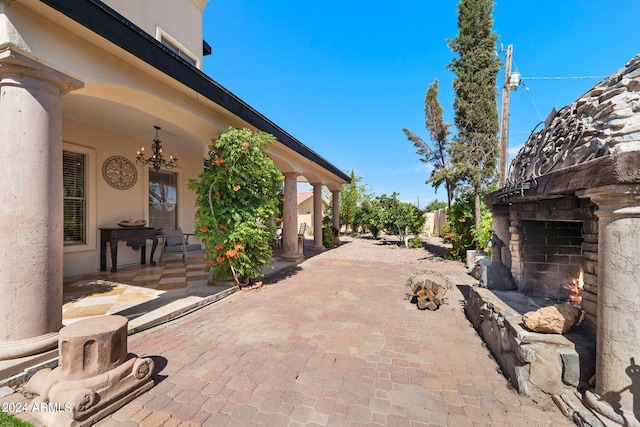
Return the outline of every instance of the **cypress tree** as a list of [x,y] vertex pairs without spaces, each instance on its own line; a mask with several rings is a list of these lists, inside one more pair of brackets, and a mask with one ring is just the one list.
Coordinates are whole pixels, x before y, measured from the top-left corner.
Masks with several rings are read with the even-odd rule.
[[475,198],[475,220],[476,230],[480,229],[481,213],[481,191],[494,181],[497,174],[497,159],[499,148],[497,134],[499,129],[497,105],[497,76],[501,63],[496,54],[495,47],[498,36],[493,32],[493,0],[461,0],[458,5],[458,36],[449,41],[449,47],[458,56],[447,66],[456,76],[453,82],[455,92],[454,109],[454,123],[457,129],[457,133],[452,142],[452,163],[457,175],[473,187]]

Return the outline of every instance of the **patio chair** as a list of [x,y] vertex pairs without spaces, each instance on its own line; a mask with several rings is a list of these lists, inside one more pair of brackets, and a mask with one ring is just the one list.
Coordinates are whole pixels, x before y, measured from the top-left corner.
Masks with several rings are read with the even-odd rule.
[[282,228],[280,227],[276,229],[276,233],[272,242],[272,248],[274,249],[283,247],[282,246]]
[[303,256],[304,252],[305,233],[308,226],[307,223],[303,222],[300,226],[298,234],[298,254]]
[[198,252],[202,252],[202,248],[201,244],[188,242],[188,237],[194,234],[184,234],[180,228],[176,230],[166,231],[162,231],[162,236],[164,237],[164,241],[160,257],[160,261],[162,261],[163,256],[166,252],[171,253],[182,254],[183,262],[186,266],[187,262],[187,257],[188,253]]

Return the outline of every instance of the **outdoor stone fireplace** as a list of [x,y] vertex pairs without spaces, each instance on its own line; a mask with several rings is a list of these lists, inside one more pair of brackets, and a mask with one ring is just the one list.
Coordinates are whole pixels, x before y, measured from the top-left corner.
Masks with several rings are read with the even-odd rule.
[[491,207],[494,215],[494,227],[499,236],[508,243],[507,264],[518,286],[518,290],[544,303],[568,302],[575,291],[572,286],[574,281],[582,279],[582,287],[580,293],[582,308],[585,312],[583,327],[595,336],[597,311],[598,219],[595,213],[597,208],[589,199],[580,199],[574,195],[567,195],[553,198],[548,195],[538,200],[527,197],[511,198],[505,205],[500,199],[492,201]]
[[585,392],[584,399],[594,410],[623,425],[640,425],[640,370],[635,361],[640,359],[640,226],[640,55],[632,59],[625,67],[599,83],[572,104],[550,114],[541,131],[533,132],[511,165],[508,181],[503,188],[486,196],[485,201],[492,213],[494,230],[507,247],[503,259],[518,286],[517,292],[542,303],[568,302],[572,292],[567,286],[583,272],[582,308],[585,312],[581,330],[595,338],[595,354],[579,356],[595,360],[595,386]]

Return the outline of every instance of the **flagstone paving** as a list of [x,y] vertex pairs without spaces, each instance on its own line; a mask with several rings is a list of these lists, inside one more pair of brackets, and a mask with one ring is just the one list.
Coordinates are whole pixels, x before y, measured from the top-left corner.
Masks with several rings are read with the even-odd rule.
[[163,304],[192,295],[207,296],[221,289],[214,289],[207,283],[209,275],[204,269],[204,263],[201,255],[191,255],[187,266],[180,262],[159,263],[153,266],[149,265],[121,268],[117,273],[103,272],[65,279],[64,288],[63,320],[65,325],[91,316],[120,313],[132,319],[145,314]]
[[[179,319],[129,337],[129,352],[155,360],[155,387],[97,424],[101,426],[349,426],[371,425],[392,426],[565,426],[574,425],[562,415],[548,396],[519,397],[500,373],[496,363],[464,315],[464,292],[473,282],[460,263],[434,260],[427,251],[402,249],[372,241],[353,239],[340,247],[309,259],[288,275],[256,290],[239,292]],[[448,291],[446,304],[436,311],[421,311],[407,299],[408,288],[404,285],[411,274],[422,269],[445,274],[456,287]]]

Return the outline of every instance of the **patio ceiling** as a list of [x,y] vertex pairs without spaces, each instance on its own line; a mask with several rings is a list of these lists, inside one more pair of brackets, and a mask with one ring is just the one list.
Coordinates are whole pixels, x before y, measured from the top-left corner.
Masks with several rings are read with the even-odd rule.
[[[170,122],[131,106],[93,97],[73,93],[65,96],[63,104],[63,113],[64,117],[98,127],[142,141],[148,145],[155,135],[153,125],[161,127],[160,139],[165,147],[198,156],[205,157],[207,153],[207,147],[202,143],[202,139],[188,131],[187,127],[179,126],[174,123]],[[132,147],[132,157],[140,147]]]

